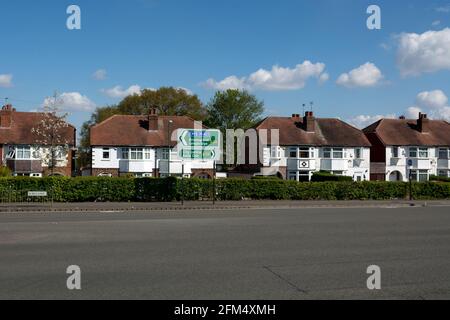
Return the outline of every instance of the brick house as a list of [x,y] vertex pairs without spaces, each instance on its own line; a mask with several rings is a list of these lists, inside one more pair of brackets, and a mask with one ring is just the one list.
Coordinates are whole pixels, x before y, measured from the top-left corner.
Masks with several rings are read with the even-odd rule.
[[[116,176],[132,175],[138,177],[152,177],[177,176],[211,178],[214,173],[214,161],[190,159],[182,160],[175,149],[177,143],[175,135],[177,129],[191,129],[196,128],[196,123],[192,118],[185,116],[159,116],[155,109],[151,109],[149,115],[115,115],[98,124],[91,127],[90,132],[90,139],[92,159],[91,176]],[[205,128],[201,125],[198,129]]]
[[428,181],[430,175],[437,175],[446,177],[450,177],[450,124],[442,120],[430,120],[426,114],[419,113],[419,119],[406,119],[402,117],[398,119],[382,119],[369,126],[363,130],[369,140],[372,144],[371,159],[371,180],[394,181],[408,181],[411,173],[412,180],[419,181]]
[[74,126],[69,125],[61,130],[61,134],[65,140],[69,142],[67,146],[58,146],[57,157],[55,167],[50,171],[47,161],[44,161],[44,157],[49,151],[48,146],[38,144],[39,139],[31,130],[44,119],[45,114],[37,112],[19,112],[10,105],[4,105],[0,112],[0,155],[1,165],[6,166],[10,169],[15,176],[27,176],[40,177],[50,175],[52,170],[54,175],[72,176],[74,171],[74,159],[76,140],[76,130]]
[[[365,181],[370,179],[370,143],[362,131],[338,119],[320,118],[315,118],[313,112],[306,112],[304,118],[297,113],[289,117],[269,117],[263,120],[255,127],[259,136],[262,130],[267,130],[268,137],[266,145],[262,145],[263,151],[256,175],[270,176],[277,175],[285,179],[301,181],[311,181],[312,174],[317,171],[326,171],[338,175],[350,176],[356,181]],[[279,143],[271,146],[271,129],[278,129]]]

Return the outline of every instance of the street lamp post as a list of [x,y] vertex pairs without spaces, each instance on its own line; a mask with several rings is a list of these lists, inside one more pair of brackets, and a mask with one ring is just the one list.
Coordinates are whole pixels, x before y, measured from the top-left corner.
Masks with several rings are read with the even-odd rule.
[[409,177],[409,200],[411,201],[413,200],[412,191],[412,164],[413,164],[411,159],[408,160]]

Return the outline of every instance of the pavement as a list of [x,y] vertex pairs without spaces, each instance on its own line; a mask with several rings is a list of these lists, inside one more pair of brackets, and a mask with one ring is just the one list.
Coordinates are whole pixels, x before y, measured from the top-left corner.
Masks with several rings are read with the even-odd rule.
[[286,200],[246,200],[242,201],[218,201],[214,203],[211,201],[188,201],[183,203],[179,202],[96,202],[74,203],[27,202],[15,203],[0,203],[0,213],[17,212],[95,212],[113,211],[117,212],[128,211],[158,211],[167,210],[172,211],[176,210],[180,211],[195,210],[228,210],[251,209],[258,209],[262,208],[269,209],[308,208],[325,208],[330,207],[334,208],[363,207],[386,207],[433,206],[450,206],[450,200],[417,201],[399,200],[376,201],[370,200],[331,201],[327,200],[298,201]]
[[[4,212],[0,214],[0,299],[264,299],[450,299],[450,209],[445,205],[415,206],[391,206],[371,207],[262,208],[215,210],[167,210],[59,212]],[[71,264],[81,267],[81,290],[68,291],[66,270]],[[381,290],[367,290],[367,267],[376,264],[381,268]]]

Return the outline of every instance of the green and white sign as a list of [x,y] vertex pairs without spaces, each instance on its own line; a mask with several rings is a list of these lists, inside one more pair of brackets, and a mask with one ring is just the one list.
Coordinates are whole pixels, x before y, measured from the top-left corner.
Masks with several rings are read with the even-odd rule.
[[221,134],[219,130],[213,129],[178,129],[178,155],[181,159],[202,160],[216,160],[220,157],[221,143]]
[[196,147],[219,147],[220,134],[220,130],[204,130],[186,129],[182,129],[179,135],[179,140],[183,146]]

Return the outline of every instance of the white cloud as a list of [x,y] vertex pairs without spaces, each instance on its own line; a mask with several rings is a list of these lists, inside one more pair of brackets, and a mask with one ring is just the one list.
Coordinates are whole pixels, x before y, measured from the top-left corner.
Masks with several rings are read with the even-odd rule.
[[450,28],[446,28],[440,31],[428,31],[422,34],[410,33],[404,33],[399,36],[399,41],[397,55],[397,64],[400,70],[402,76],[411,76],[443,70],[450,70]]
[[0,74],[0,87],[11,87],[12,85],[12,81],[13,75],[11,74]]
[[426,113],[433,119],[442,119],[450,121],[450,107],[448,104],[448,98],[442,90],[436,90],[432,91],[425,91],[418,94],[416,98],[416,106],[413,106],[407,109],[407,113],[408,117],[412,119],[416,119],[419,112]]
[[107,71],[104,69],[98,69],[98,70],[94,72],[92,76],[95,80],[100,80],[98,81],[105,80],[107,77]]
[[190,89],[183,87],[176,87],[178,88],[176,89],[183,90],[189,95],[194,95],[193,91],[190,90]]
[[449,13],[450,11],[450,4],[446,5],[443,6],[439,7],[438,6],[435,10],[438,12],[443,13]]
[[436,20],[432,22],[432,26],[438,26],[442,23],[441,22],[440,20]]
[[227,77],[221,81],[217,81],[213,79],[208,79],[204,84],[204,86],[218,90],[235,89],[260,90],[276,91],[287,90],[295,90],[303,88],[309,78],[316,78],[322,83],[328,80],[329,75],[325,73],[325,64],[321,63],[313,63],[309,61],[305,61],[302,63],[297,65],[293,68],[289,68],[281,67],[277,65],[273,66],[271,70],[260,69],[248,76],[242,77],[240,78],[234,75]]
[[416,102],[419,106],[436,109],[446,106],[448,102],[448,99],[444,92],[440,90],[436,90],[432,91],[425,91],[418,94],[416,98]]
[[349,72],[341,74],[337,80],[336,84],[350,88],[357,87],[372,87],[378,85],[383,78],[384,77],[382,73],[373,63],[368,62]]
[[423,112],[421,108],[414,106],[413,107],[409,107],[406,111],[406,113],[405,117],[409,119],[418,119],[419,113],[421,113]]
[[362,129],[383,118],[396,118],[396,115],[392,114],[387,114],[389,115],[359,115],[348,120],[348,124],[349,123],[358,128]]
[[[67,111],[81,111],[88,112],[94,110],[96,106],[96,104],[90,100],[87,96],[83,95],[78,92],[65,92],[60,95],[58,99],[60,100],[60,106],[62,110]],[[54,103],[54,98],[49,97],[45,99],[42,105],[48,105]]]
[[123,98],[127,96],[137,94],[139,95],[141,92],[141,87],[138,85],[131,85],[130,87],[126,89],[122,88],[122,86],[116,86],[112,88],[108,89],[102,89],[102,92],[108,96],[112,98]]

